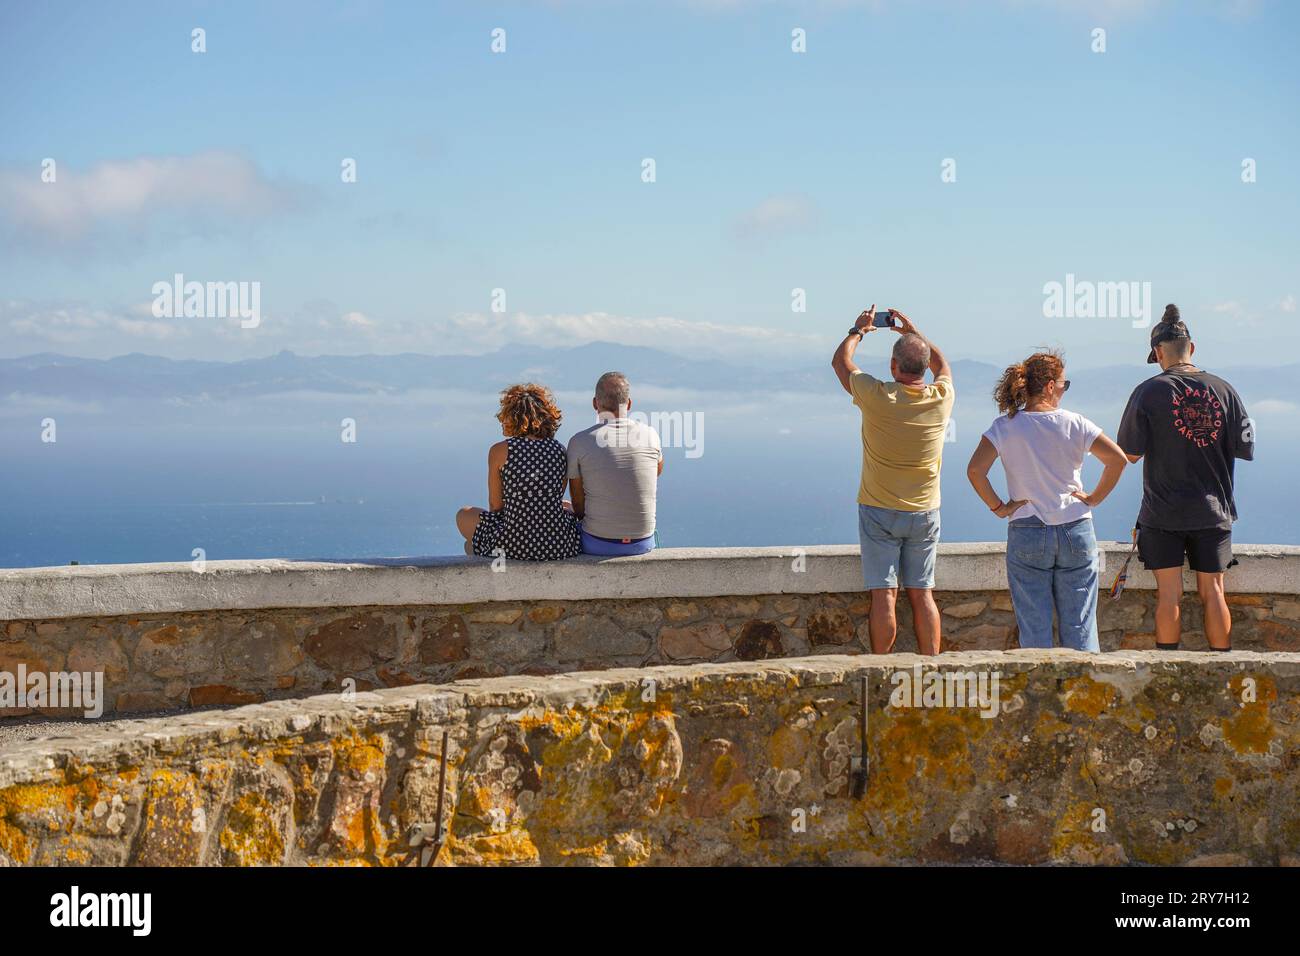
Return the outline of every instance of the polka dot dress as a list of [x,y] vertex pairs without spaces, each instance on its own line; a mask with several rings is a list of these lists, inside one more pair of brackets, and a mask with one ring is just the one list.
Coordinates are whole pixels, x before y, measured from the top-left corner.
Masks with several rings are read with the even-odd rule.
[[508,459],[501,469],[503,504],[502,510],[484,512],[473,535],[472,548],[475,555],[490,556],[500,547],[507,559],[534,561],[562,560],[582,552],[576,517],[562,506],[567,476],[567,458],[564,446],[552,439],[511,438],[507,440]]

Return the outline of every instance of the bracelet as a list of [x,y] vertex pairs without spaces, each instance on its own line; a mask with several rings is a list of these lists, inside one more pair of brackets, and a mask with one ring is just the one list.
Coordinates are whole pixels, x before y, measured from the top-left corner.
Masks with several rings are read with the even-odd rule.
[[855,325],[849,330],[848,334],[852,335],[856,334],[860,339],[866,335],[865,331],[859,328]]
[[1004,502],[999,501],[999,504],[990,508],[990,512],[996,513],[1000,508],[1004,506]]

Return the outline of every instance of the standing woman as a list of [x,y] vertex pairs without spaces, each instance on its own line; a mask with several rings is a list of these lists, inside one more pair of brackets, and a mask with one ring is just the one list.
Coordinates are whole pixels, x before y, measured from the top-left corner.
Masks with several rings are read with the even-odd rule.
[[532,383],[511,386],[503,391],[497,416],[506,439],[491,445],[488,457],[488,510],[470,506],[459,509],[456,518],[458,529],[466,540],[466,554],[493,556],[500,548],[507,559],[535,561],[557,560],[573,557],[582,551],[577,521],[568,502],[563,497],[568,471],[565,447],[554,439],[562,416],[548,388]]
[[[1099,574],[1096,540],[1090,511],[1112,492],[1127,462],[1124,452],[1091,421],[1059,406],[1069,383],[1060,354],[1041,351],[1006,370],[995,388],[994,397],[1002,414],[984,434],[968,466],[967,475],[977,494],[998,517],[1010,519],[1006,552],[1007,570],[1021,648],[1052,648],[1054,611],[1057,619],[1062,647],[1099,652],[1096,618]],[[1080,468],[1089,451],[1105,466],[1095,490],[1084,493]],[[996,458],[1001,457],[1011,500],[1004,503],[993,490],[987,475]]]

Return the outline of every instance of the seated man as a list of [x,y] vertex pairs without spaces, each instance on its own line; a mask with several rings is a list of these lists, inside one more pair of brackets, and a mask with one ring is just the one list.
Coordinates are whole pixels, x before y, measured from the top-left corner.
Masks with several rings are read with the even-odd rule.
[[626,417],[631,404],[628,380],[619,372],[607,372],[596,383],[593,407],[599,416],[597,424],[572,436],[568,445],[568,473],[572,506],[580,522],[583,553],[602,555],[630,555],[647,553],[654,548],[657,478],[663,468],[660,440],[654,429]]

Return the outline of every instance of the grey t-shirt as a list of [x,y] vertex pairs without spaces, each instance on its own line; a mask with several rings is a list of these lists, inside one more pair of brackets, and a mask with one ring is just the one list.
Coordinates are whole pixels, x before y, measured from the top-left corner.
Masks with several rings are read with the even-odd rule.
[[659,435],[648,425],[625,417],[606,419],[573,435],[568,444],[568,478],[582,481],[585,502],[582,526],[587,533],[597,537],[619,540],[644,538],[654,534],[658,467],[662,455]]

